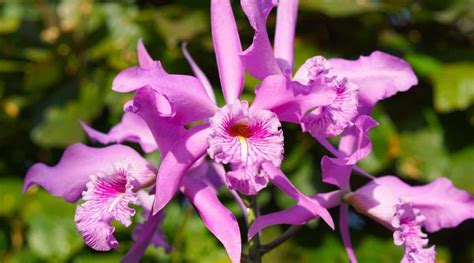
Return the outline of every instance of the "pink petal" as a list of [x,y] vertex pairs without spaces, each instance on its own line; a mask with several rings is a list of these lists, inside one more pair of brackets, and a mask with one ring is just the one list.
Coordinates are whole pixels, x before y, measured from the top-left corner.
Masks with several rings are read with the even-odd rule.
[[92,128],[85,123],[81,121],[81,125],[86,133],[92,140],[97,141],[103,144],[116,143],[121,143],[126,141],[139,143],[142,149],[147,153],[155,151],[158,148],[152,134],[148,127],[142,118],[132,113],[125,112],[123,116],[121,121],[116,125],[107,133],[103,133],[96,130]]
[[250,47],[241,53],[241,59],[246,70],[253,76],[258,79],[262,80],[269,75],[278,74],[282,74],[273,53],[272,47],[267,33],[266,24],[267,17],[272,9],[276,5],[276,1],[272,0],[241,0],[241,6],[248,18],[251,25],[255,31],[253,42]]
[[277,114],[278,118],[282,121],[286,121],[295,123],[299,123],[303,115],[308,111],[315,108],[315,107],[327,105],[333,102],[336,95],[334,91],[329,89],[316,89],[307,94],[299,93],[291,86],[297,83],[292,82],[282,75],[273,75],[264,79],[261,85],[258,89],[254,100],[251,106],[251,109],[266,109],[272,111]]
[[194,60],[190,54],[187,49],[187,43],[184,43],[181,45],[181,49],[186,59],[190,65],[193,71],[194,75],[198,78],[205,90],[211,100],[215,103],[216,103],[216,101],[213,89],[207,77]]
[[121,145],[114,145],[102,148],[92,148],[79,143],[69,146],[65,151],[61,159],[57,165],[52,167],[39,163],[32,166],[29,170],[26,176],[23,191],[27,191],[32,185],[37,184],[41,186],[54,196],[62,197],[69,202],[74,202],[78,200],[85,189],[90,176],[99,172],[109,173],[114,171],[113,164],[122,160],[126,160],[135,167],[140,169],[144,178],[154,178],[155,172],[155,168],[135,151],[129,147]]
[[232,262],[236,263],[240,262],[241,252],[241,241],[239,225],[235,217],[218,199],[215,191],[212,186],[199,179],[199,177],[190,175],[183,178],[182,183],[181,190],[195,207],[207,228],[219,239],[224,246]]
[[209,134],[209,129],[204,126],[197,126],[190,130],[188,135],[184,138],[179,139],[174,146],[164,157],[158,171],[156,183],[156,196],[153,211],[156,213],[163,209],[172,198],[178,189],[180,183],[184,175],[191,166],[194,163],[205,154],[208,147],[207,138]]
[[295,31],[297,16],[298,6],[298,0],[281,0],[278,2],[277,13],[276,28],[275,32],[274,49],[275,56],[280,68],[283,72],[287,72],[291,73],[293,66],[294,47]]
[[[249,230],[248,236],[249,240],[256,234],[261,231],[265,228],[273,225],[284,224],[295,225],[299,225],[306,224],[309,220],[315,219],[319,217],[311,208],[306,207],[306,203],[302,202],[298,202],[297,204],[285,210],[280,211],[265,215],[258,216],[255,221],[251,226]],[[342,196],[342,192],[338,190],[339,191],[328,192],[330,193],[318,194],[310,197],[324,207],[328,209],[340,205]]]
[[351,263],[357,263],[357,259],[352,246],[349,229],[348,221],[349,213],[348,215],[349,210],[349,206],[345,203],[340,205],[339,210],[340,211],[339,216],[339,227],[341,234],[341,235],[345,249]]
[[317,201],[308,197],[299,191],[288,179],[279,168],[276,168],[273,164],[269,163],[263,163],[262,167],[268,174],[273,184],[286,193],[290,197],[298,202],[302,206],[309,210],[315,215],[319,215],[330,227],[334,229],[334,223],[328,211]]
[[[182,125],[173,123],[168,116],[169,114],[162,115],[160,108],[167,107],[173,108],[175,105],[167,106],[169,103],[167,98],[161,95],[151,88],[147,86],[138,90],[133,99],[133,104],[128,107],[127,111],[131,111],[134,114],[139,115],[146,124],[151,132],[162,156],[165,156],[177,141],[184,137],[186,132]],[[171,110],[172,114],[174,114],[174,110]]]
[[409,64],[403,60],[394,56],[379,51],[375,51],[368,56],[361,56],[359,59],[354,61],[341,59],[331,59],[330,61],[333,67],[332,73],[340,77],[345,77],[350,81],[359,86],[359,106],[364,110],[360,110],[360,114],[370,114],[371,109],[377,101],[393,96],[398,92],[406,91],[418,83],[418,80]]
[[112,85],[114,90],[120,92],[130,92],[146,86],[149,86],[161,94],[167,97],[170,103],[174,105],[176,114],[173,118],[173,121],[180,124],[186,124],[212,116],[217,107],[208,96],[205,90],[197,78],[190,76],[173,74],[169,74],[165,72],[159,61],[150,62],[142,43],[139,42],[138,47],[139,51],[142,50],[139,54],[140,62],[142,66],[138,66],[126,69],[119,73],[114,80]]
[[153,214],[151,211],[147,220],[142,227],[146,231],[141,231],[139,236],[131,248],[127,253],[121,260],[121,262],[128,263],[132,263],[139,262],[144,254],[148,246],[152,240],[155,234],[155,230],[163,217],[161,213]]
[[426,219],[423,223],[426,230],[430,232],[435,232],[443,228],[455,227],[465,220],[474,218],[474,198],[466,192],[454,187],[451,182],[446,178],[439,178],[428,184],[423,186],[411,186],[405,183],[398,178],[393,176],[384,176],[374,180],[359,189],[349,196],[349,203],[360,212],[366,214],[371,217],[390,228],[391,228],[391,221],[395,212],[395,206],[400,199],[407,200],[412,203],[413,208],[419,209],[421,213]]
[[229,0],[211,0],[211,25],[213,41],[218,67],[221,84],[225,99],[227,103],[231,103],[235,100],[238,99],[242,91],[244,71],[239,55],[242,50],[235,20]]

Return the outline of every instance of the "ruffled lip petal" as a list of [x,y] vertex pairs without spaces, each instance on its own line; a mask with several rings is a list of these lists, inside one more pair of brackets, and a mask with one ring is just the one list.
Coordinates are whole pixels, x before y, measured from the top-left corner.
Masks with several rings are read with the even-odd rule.
[[270,161],[276,165],[280,164],[283,158],[283,136],[277,116],[272,112],[264,110],[249,110],[246,100],[241,102],[237,101],[220,109],[213,118],[210,119],[210,126],[211,132],[208,139],[209,143],[208,154],[217,162],[226,164],[229,163],[244,167],[258,165],[264,161]]
[[78,200],[85,189],[90,176],[99,172],[109,173],[114,171],[113,164],[122,160],[126,160],[141,170],[141,176],[140,181],[147,181],[152,180],[155,176],[155,168],[135,151],[129,147],[121,145],[114,145],[102,148],[94,148],[78,143],[70,146],[66,149],[58,164],[55,166],[51,167],[41,163],[36,164],[31,167],[28,172],[25,179],[23,191],[27,191],[32,185],[37,184],[41,186],[54,196],[62,197],[69,202],[74,202]]
[[246,167],[227,172],[226,177],[227,183],[230,189],[234,189],[241,193],[245,195],[255,195],[261,190],[266,187],[269,181],[268,175],[263,171],[262,171],[257,167],[252,166]]
[[384,176],[374,180],[347,196],[347,201],[359,212],[365,214],[389,228],[392,228],[391,223],[395,212],[394,209],[400,198],[411,200],[413,208],[418,209],[426,219],[422,224],[428,232],[435,232],[443,228],[455,227],[465,220],[474,218],[474,198],[466,192],[456,188],[452,184],[447,178],[440,178],[424,186],[411,186],[405,183],[398,178],[393,176]]
[[81,121],[81,126],[87,134],[92,140],[97,141],[103,144],[116,143],[121,143],[126,141],[138,143],[144,151],[148,153],[156,150],[157,146],[152,134],[143,119],[133,113],[125,112],[122,118],[122,120],[107,133],[103,133],[96,130],[92,128],[85,123]]
[[123,161],[114,165],[114,171],[107,173],[102,172],[91,176],[91,180],[87,184],[87,191],[84,191],[82,195],[85,202],[79,205],[76,210],[75,216],[75,220],[78,232],[83,236],[85,243],[93,249],[103,251],[118,247],[118,243],[113,235],[114,229],[111,224],[112,220],[116,220],[128,227],[131,223],[131,217],[135,214],[135,210],[127,206],[130,204],[137,204],[138,200],[136,194],[133,190],[132,182],[137,175],[133,174],[137,171],[128,163]]
[[371,109],[378,101],[392,96],[399,92],[406,91],[418,83],[417,78],[409,64],[401,59],[379,51],[375,51],[368,56],[361,56],[359,59],[354,61],[341,59],[331,59],[330,61],[333,68],[331,72],[341,77],[345,77],[350,81],[359,87],[359,107],[364,108],[360,114],[370,114]]

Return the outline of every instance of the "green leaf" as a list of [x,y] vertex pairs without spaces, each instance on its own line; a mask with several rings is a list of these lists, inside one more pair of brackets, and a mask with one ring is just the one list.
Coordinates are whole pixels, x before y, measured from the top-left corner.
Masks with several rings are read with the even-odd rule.
[[474,170],[474,146],[470,146],[462,150],[451,155],[450,162],[450,168],[446,175],[448,177],[452,180],[455,185],[463,189],[468,191],[472,194],[474,194],[474,186],[473,182],[472,173]]
[[436,110],[443,112],[449,112],[455,110],[464,110],[474,102],[474,63],[463,62],[465,63],[445,64],[437,71],[432,75],[434,86],[434,102]]
[[442,66],[441,62],[436,59],[433,57],[426,55],[415,53],[410,53],[405,56],[405,58],[413,68],[417,74],[419,74],[425,76],[430,76],[434,74],[439,71]]
[[324,13],[330,16],[337,17],[347,16],[352,15],[358,14],[369,11],[373,11],[379,9],[380,7],[379,3],[374,1],[368,1],[346,0],[300,0],[300,8],[303,10],[316,10]]
[[22,191],[22,181],[16,179],[4,178],[0,180],[0,216],[10,216],[18,210],[24,198]]
[[371,173],[375,173],[379,172],[387,167],[392,159],[398,155],[399,151],[399,140],[395,126],[389,115],[384,110],[381,105],[376,107],[373,113],[374,119],[378,121],[379,125],[371,130],[369,136],[372,142],[372,151],[369,156],[359,162],[360,166],[365,170]]
[[[449,159],[447,151],[444,146],[443,134],[440,126],[436,123],[432,123],[427,127],[419,130],[403,132],[400,136],[400,157],[397,163],[397,170],[403,175],[415,179],[421,179],[425,181],[429,181],[445,175],[449,167]],[[429,118],[437,118],[434,116],[426,116]]]
[[22,212],[22,216],[28,225],[27,236],[27,242],[28,246],[34,254],[41,258],[56,261],[64,261],[83,247],[83,241],[76,231],[74,220],[75,205],[69,203],[57,197],[53,197],[43,191],[39,191],[26,203]]
[[31,135],[33,140],[38,144],[44,147],[65,147],[72,143],[83,141],[85,136],[79,123],[80,120],[87,121],[96,116],[102,108],[104,103],[103,92],[104,86],[100,86],[104,79],[101,73],[97,71],[96,77],[83,83],[80,87],[79,100],[67,103],[64,107],[52,106],[46,110],[45,119],[37,126],[33,129]]

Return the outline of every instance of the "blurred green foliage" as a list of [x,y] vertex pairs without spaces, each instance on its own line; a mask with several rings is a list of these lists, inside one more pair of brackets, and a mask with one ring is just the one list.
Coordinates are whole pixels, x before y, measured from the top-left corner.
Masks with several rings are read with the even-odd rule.
[[[209,26],[208,1],[133,0],[121,1],[64,0],[52,1],[0,1],[0,192],[0,262],[117,262],[131,245],[130,230],[119,226],[116,232],[122,246],[116,251],[98,254],[84,246],[74,227],[74,206],[35,187],[25,195],[21,192],[23,178],[29,166],[36,162],[56,163],[67,144],[87,140],[77,121],[82,120],[101,130],[106,130],[120,119],[123,104],[131,95],[111,92],[111,81],[120,70],[137,63],[135,49],[136,41],[142,36],[153,57],[160,59],[168,71],[185,74],[192,73],[179,50],[180,43],[187,40],[191,54],[208,75],[222,103]],[[414,184],[427,182],[441,176],[447,176],[458,186],[474,194],[474,109],[474,0],[391,0],[300,0],[295,59],[298,67],[305,59],[318,54],[333,57],[356,58],[373,50],[382,50],[401,57],[410,62],[419,77],[419,85],[380,104],[373,114],[381,125],[370,134],[374,144],[373,152],[361,165],[375,175],[398,174]],[[174,251],[168,256],[162,249],[148,248],[144,261],[228,262],[225,251],[206,229],[190,205],[184,199],[177,199],[166,209],[167,217],[163,225]],[[347,262],[339,236],[321,223],[311,222],[296,237],[265,256],[267,262]],[[306,134],[299,136],[286,136],[284,169],[303,192],[310,194],[332,189],[321,183],[319,160],[326,153]],[[403,252],[393,244],[390,232],[372,221],[353,212],[351,222],[354,246],[361,262],[397,262]],[[474,224],[468,221],[457,228],[430,235],[432,242],[437,244],[439,262],[471,262],[474,258],[474,235]],[[264,213],[291,206],[292,202],[270,187],[258,197]],[[234,1],[238,25],[245,48],[249,44],[253,33],[238,4]],[[273,227],[263,232],[263,241],[269,241],[283,231],[285,227]],[[251,99],[256,81],[248,77],[243,98]],[[298,134],[300,128],[285,124],[285,134]],[[239,216],[238,208],[224,195],[225,204]],[[275,16],[273,12],[269,20],[269,27],[274,28]],[[354,186],[364,183],[363,179],[353,177]],[[151,154],[148,158],[158,163],[158,154]]]

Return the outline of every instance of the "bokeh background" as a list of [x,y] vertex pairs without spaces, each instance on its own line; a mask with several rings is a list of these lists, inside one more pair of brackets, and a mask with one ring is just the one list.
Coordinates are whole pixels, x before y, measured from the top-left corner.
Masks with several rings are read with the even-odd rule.
[[[135,46],[141,36],[153,57],[161,60],[167,72],[192,74],[180,50],[180,44],[186,40],[191,53],[210,79],[222,103],[210,32],[208,1],[139,0],[135,1],[47,0],[0,0],[0,262],[117,262],[131,245],[130,230],[118,225],[116,234],[122,245],[117,251],[97,253],[84,246],[81,237],[76,233],[73,219],[75,206],[49,195],[42,189],[34,188],[26,194],[21,193],[22,181],[28,168],[35,162],[55,164],[68,144],[88,141],[78,122],[82,120],[105,132],[120,119],[123,104],[131,95],[111,92],[111,80],[122,69],[137,64]],[[474,194],[474,81],[474,0],[356,0],[300,0],[296,45],[296,66],[301,65],[305,59],[320,54],[329,57],[357,58],[361,54],[367,55],[374,50],[381,50],[404,58],[412,65],[419,79],[419,85],[378,105],[374,115],[381,125],[370,133],[374,144],[373,153],[360,165],[376,175],[397,174],[412,184],[426,183],[441,176],[449,177],[455,185]],[[167,217],[163,226],[174,251],[168,255],[161,249],[149,248],[143,262],[227,262],[225,251],[213,236],[207,231],[189,203],[181,197],[172,202],[166,209]],[[291,240],[264,257],[266,262],[347,262],[339,235],[325,225],[313,220]],[[319,161],[326,152],[308,135],[300,133],[297,125],[284,125],[286,158],[282,167],[298,187],[308,194],[332,189],[321,183]],[[354,246],[361,262],[398,262],[403,250],[393,244],[391,232],[352,210],[350,222]],[[469,221],[454,229],[445,230],[430,235],[431,242],[437,245],[439,262],[472,262],[474,258],[474,221]],[[290,206],[292,202],[271,186],[257,198],[265,213]],[[253,33],[238,3],[234,1],[235,13],[244,48],[250,44]],[[276,226],[263,231],[263,240],[271,240],[286,228]],[[256,82],[248,76],[243,97],[251,100]],[[224,192],[222,198],[231,210],[240,215],[237,207]],[[269,19],[269,27],[274,29],[275,17],[274,11]],[[353,176],[353,186],[364,183],[363,179]],[[159,153],[147,157],[159,164]],[[337,219],[337,211],[332,212]]]

